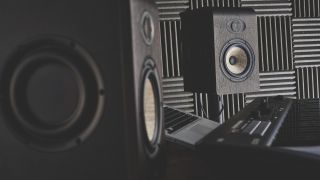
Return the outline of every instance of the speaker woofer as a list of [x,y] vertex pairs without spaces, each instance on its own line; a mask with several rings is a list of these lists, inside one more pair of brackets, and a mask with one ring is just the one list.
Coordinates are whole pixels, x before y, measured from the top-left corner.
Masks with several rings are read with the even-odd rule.
[[223,47],[222,52],[220,58],[220,66],[223,72],[230,80],[235,81],[243,81],[247,79],[249,77],[253,70],[255,61],[255,57],[252,49],[250,45],[246,42],[242,40],[239,39],[235,39],[230,41]]
[[17,137],[29,145],[39,150],[48,151],[58,151],[65,150],[80,144],[93,130],[100,118],[104,102],[104,88],[100,74],[93,58],[78,44],[71,40],[58,37],[51,37],[49,38],[40,38],[24,44],[17,49],[9,60],[5,73],[5,87],[9,87],[5,90],[7,105],[6,112],[9,117],[7,123]]
[[150,58],[148,58],[145,63],[142,71],[141,90],[140,98],[141,106],[141,111],[140,113],[142,121],[143,137],[146,150],[150,157],[152,157],[158,154],[159,146],[161,142],[162,136],[162,128],[163,124],[162,115],[162,107],[160,91],[160,81],[156,67],[154,61]]

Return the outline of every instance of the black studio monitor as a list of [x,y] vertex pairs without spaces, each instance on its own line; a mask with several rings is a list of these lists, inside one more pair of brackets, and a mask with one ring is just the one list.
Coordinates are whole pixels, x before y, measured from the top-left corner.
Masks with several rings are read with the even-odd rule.
[[229,94],[251,92],[259,91],[259,67],[257,17],[255,13],[251,8],[201,8],[196,10],[188,10],[181,13],[182,33],[181,31],[182,51],[182,62],[185,87],[185,91],[214,93],[219,95],[224,94]]
[[0,77],[1,81],[0,92],[1,101],[0,122],[0,179],[7,180],[89,180],[103,180],[107,179],[118,180],[147,180],[160,178],[163,162],[163,147],[161,81],[161,60],[160,33],[158,21],[158,12],[152,0],[130,0],[108,1],[94,0],[88,1],[66,0],[12,0],[0,2],[0,21],[3,26],[0,30]]

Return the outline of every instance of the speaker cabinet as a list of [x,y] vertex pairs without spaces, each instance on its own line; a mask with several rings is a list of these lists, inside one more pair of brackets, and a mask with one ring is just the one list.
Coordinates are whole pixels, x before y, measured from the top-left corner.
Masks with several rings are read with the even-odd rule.
[[182,56],[183,72],[186,91],[199,92],[207,92],[219,94],[229,94],[259,91],[259,72],[257,18],[255,13],[252,9],[246,8],[203,8],[193,11],[189,10],[181,14],[182,24]]
[[0,76],[1,80],[0,93],[1,100],[0,123],[0,179],[11,180],[25,179],[42,180],[68,180],[72,179],[83,180],[103,180],[107,179],[124,180],[157,179],[161,177],[163,162],[163,131],[160,75],[161,71],[160,36],[157,10],[152,0],[132,0],[110,1],[93,0],[89,1],[65,0],[9,0],[1,3],[0,20],[4,27],[0,29]]

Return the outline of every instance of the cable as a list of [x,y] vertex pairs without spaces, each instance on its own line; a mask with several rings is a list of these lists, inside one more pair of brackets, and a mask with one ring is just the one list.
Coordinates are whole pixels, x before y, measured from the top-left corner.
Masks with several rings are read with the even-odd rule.
[[203,107],[203,103],[201,98],[200,102],[201,108],[202,113],[204,114],[206,118],[209,118],[205,111]]
[[[220,108],[219,112],[217,116],[218,116],[219,118],[224,110],[224,105],[222,101],[220,96],[218,96],[218,100],[220,104],[221,102],[221,110]],[[210,118],[209,117],[205,111],[203,104],[202,99],[200,101],[201,111],[205,116],[206,118]]]
[[220,116],[224,110],[224,105],[222,101],[220,96],[218,96],[219,103],[220,101],[222,106],[221,105],[221,109],[218,114],[218,117],[220,117]]

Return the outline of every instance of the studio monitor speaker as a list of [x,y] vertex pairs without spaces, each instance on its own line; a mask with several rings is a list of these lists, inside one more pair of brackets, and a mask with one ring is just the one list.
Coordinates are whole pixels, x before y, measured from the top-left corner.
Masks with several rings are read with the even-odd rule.
[[255,12],[251,9],[247,8],[202,8],[197,10],[188,10],[181,14],[182,24],[182,34],[181,38],[182,44],[182,56],[183,71],[185,86],[185,90],[195,92],[207,92],[219,94],[229,94],[259,91],[259,65],[257,19]]
[[147,180],[160,178],[163,164],[163,132],[160,72],[161,64],[158,12],[152,0],[125,0],[109,1],[93,0],[89,1],[67,0],[11,0],[0,2],[0,21],[3,26],[0,30],[0,94],[1,100],[0,123],[0,179],[11,180],[29,179],[36,180],[103,180],[107,179],[120,180]]

